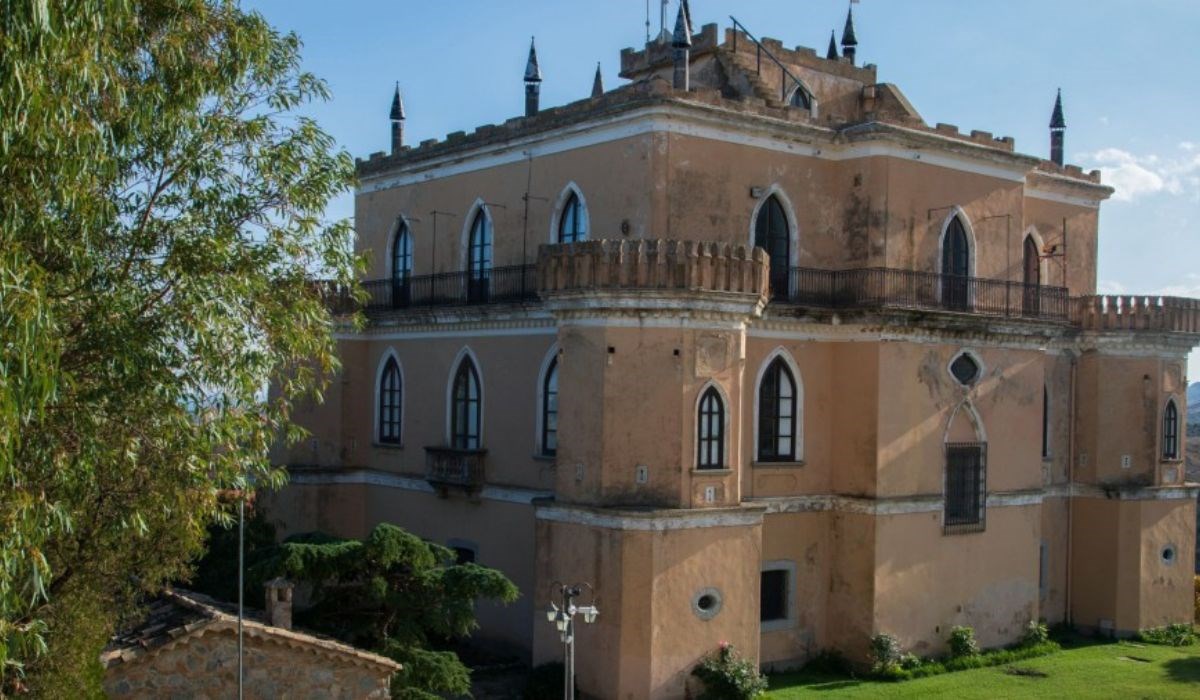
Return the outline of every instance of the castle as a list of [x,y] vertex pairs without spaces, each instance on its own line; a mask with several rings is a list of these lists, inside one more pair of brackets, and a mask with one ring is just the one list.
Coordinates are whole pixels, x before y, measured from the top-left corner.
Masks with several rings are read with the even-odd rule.
[[1191,619],[1197,486],[1184,483],[1180,422],[1185,413],[1186,355],[1200,340],[1200,300],[1095,294],[1100,204],[1113,192],[1098,175],[1063,163],[1065,122],[1060,95],[1052,110],[1050,159],[1019,153],[1012,139],[925,121],[895,85],[877,82],[874,65],[858,65],[853,17],[824,54],[710,24],[695,30],[684,2],[671,35],[621,53],[622,86],[606,91],[598,72],[589,98],[547,110],[538,105],[542,73],[532,45],[525,75],[526,115],[410,147],[404,143],[405,110],[398,87],[392,104],[392,150],[360,161],[355,215],[359,250],[371,252],[365,328],[339,327],[342,367],[324,401],[299,413],[312,438],[275,456],[291,470],[291,484],[271,499],[270,513],[289,532],[317,529],[361,537],[377,522],[392,522],[510,576],[524,596],[508,608],[480,604],[481,638],[503,641],[535,663],[561,659],[562,645],[546,614],[555,581],[593,587],[599,618],[577,628],[579,687],[600,698],[682,697],[691,667],[724,640],[767,668],[795,665],[828,648],[862,659],[872,634],[893,633],[908,652],[937,654],[954,625],[971,625],[984,647],[1013,643],[1036,618],[1119,634]]

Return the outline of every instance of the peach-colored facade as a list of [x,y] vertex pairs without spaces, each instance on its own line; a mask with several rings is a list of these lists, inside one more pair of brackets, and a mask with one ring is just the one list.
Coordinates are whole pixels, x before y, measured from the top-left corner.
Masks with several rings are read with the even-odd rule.
[[[504,570],[523,591],[518,604],[482,608],[480,637],[522,648],[534,664],[558,658],[563,647],[543,614],[552,581],[586,581],[595,587],[600,619],[578,629],[580,687],[589,697],[683,697],[695,661],[727,640],[764,666],[792,666],[827,648],[862,658],[871,635],[888,631],[915,653],[939,654],[952,625],[972,625],[983,645],[1010,644],[1033,618],[1123,633],[1189,619],[1196,487],[1182,482],[1182,447],[1170,452],[1163,414],[1170,400],[1185,414],[1186,354],[1200,337],[1200,301],[1095,297],[1098,207],[1111,192],[1097,175],[1017,153],[1011,140],[924,122],[894,85],[876,84],[874,71],[763,41],[813,96],[809,107],[793,106],[769,89],[786,75],[754,71],[753,43],[709,25],[693,37],[690,90],[671,89],[671,51],[656,45],[621,56],[628,85],[585,101],[360,162],[356,215],[359,248],[370,255],[366,328],[339,330],[343,367],[323,403],[300,416],[312,439],[277,454],[293,473],[291,486],[272,498],[271,513],[289,532],[317,528],[358,536],[382,520],[473,553],[478,562]],[[585,221],[579,242],[560,244],[565,219]],[[493,237],[483,254],[473,228],[484,219]],[[766,251],[758,223],[788,243]]]

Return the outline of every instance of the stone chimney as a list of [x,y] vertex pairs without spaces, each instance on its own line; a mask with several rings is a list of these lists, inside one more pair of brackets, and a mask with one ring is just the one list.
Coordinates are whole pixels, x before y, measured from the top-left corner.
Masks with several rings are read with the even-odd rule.
[[390,113],[391,127],[391,153],[394,155],[400,152],[403,146],[403,135],[405,115],[403,103],[398,82],[397,82]]
[[1059,89],[1053,110],[1050,124],[1051,140],[1051,160],[1061,167],[1064,163],[1064,140],[1066,127],[1063,112],[1061,96],[1061,89]]
[[282,577],[278,577],[265,583],[265,591],[266,595],[265,612],[266,624],[288,630],[292,629],[293,594],[294,590],[293,584]]
[[852,7],[848,12],[848,13],[842,36],[842,56],[848,60],[852,65],[855,63],[857,42],[853,23]]
[[542,77],[533,38],[531,38],[531,44],[524,77],[525,85],[525,117],[536,115],[539,111],[540,91],[540,85]]
[[684,7],[682,3],[678,12],[672,40],[674,69],[673,78],[673,87],[678,90],[688,91],[690,86],[689,72],[691,37],[691,30]]

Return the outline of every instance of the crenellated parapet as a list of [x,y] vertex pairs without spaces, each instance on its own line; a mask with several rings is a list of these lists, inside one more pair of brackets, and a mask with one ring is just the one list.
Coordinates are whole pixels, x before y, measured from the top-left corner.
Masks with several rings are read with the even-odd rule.
[[571,244],[545,245],[540,248],[537,272],[539,291],[544,298],[576,294],[647,292],[657,296],[671,293],[702,294],[736,298],[760,306],[765,303],[768,293],[768,257],[762,249],[716,242],[652,240],[598,240]]
[[1200,334],[1200,299],[1165,296],[1121,295],[1095,295],[1082,297],[1073,300],[1072,321],[1084,331],[1149,331]]

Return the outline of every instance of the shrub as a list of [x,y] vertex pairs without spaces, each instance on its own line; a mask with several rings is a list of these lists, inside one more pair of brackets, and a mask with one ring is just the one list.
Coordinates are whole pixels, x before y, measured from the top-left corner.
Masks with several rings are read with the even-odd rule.
[[705,690],[700,696],[700,700],[751,700],[765,693],[768,686],[767,679],[761,674],[753,663],[741,658],[730,644],[723,642],[717,652],[706,657],[693,669],[692,674],[704,682]]
[[1189,646],[1195,643],[1198,637],[1190,624],[1176,623],[1165,627],[1143,630],[1137,635],[1140,640],[1147,643],[1174,646]]
[[899,660],[899,666],[905,670],[912,670],[917,668],[923,664],[923,660],[915,654],[908,653],[902,655]]
[[1049,640],[1049,630],[1046,624],[1036,620],[1030,620],[1026,627],[1026,630],[1022,640],[1022,646],[1032,646],[1044,643]]
[[966,626],[955,626],[951,631],[949,639],[950,657],[955,659],[977,655],[979,651],[977,642],[975,638],[973,628]]
[[804,667],[804,671],[827,675],[843,676],[851,674],[851,666],[842,653],[836,650],[827,649],[821,651],[807,662]]
[[897,638],[887,633],[879,633],[870,640],[870,652],[874,663],[873,668],[876,672],[885,671],[898,665],[901,655],[900,645]]

